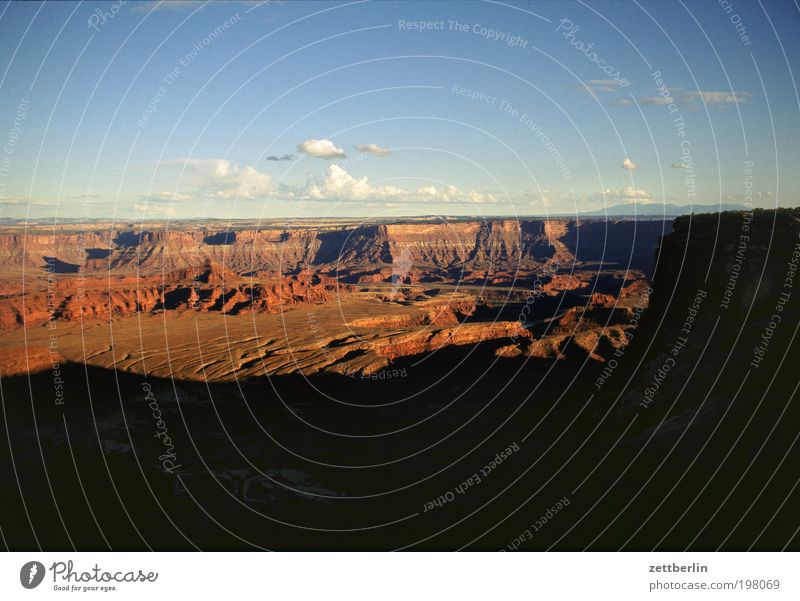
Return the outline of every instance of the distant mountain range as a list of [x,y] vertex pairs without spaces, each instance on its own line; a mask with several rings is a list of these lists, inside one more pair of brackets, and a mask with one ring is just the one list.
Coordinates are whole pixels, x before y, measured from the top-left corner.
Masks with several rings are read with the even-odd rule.
[[618,204],[599,210],[579,213],[583,216],[624,216],[628,217],[637,216],[676,216],[692,214],[703,214],[727,211],[743,211],[748,209],[744,205],[736,204],[706,205],[681,205],[657,203],[653,204]]

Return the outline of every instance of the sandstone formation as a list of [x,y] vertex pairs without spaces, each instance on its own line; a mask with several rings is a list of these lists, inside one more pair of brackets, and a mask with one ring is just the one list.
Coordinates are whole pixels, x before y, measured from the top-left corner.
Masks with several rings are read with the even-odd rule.
[[113,225],[103,229],[71,232],[42,226],[35,228],[8,228],[0,234],[0,268],[5,272],[25,269],[28,278],[50,271],[56,273],[135,273],[139,275],[173,273],[181,269],[197,269],[211,261],[240,276],[263,272],[291,273],[304,269],[322,270],[340,276],[375,268],[407,265],[402,277],[407,276],[409,268],[450,270],[455,269],[495,271],[538,268],[550,262],[565,270],[579,263],[650,271],[659,237],[670,229],[667,221],[542,220],[497,220],[322,226],[307,225],[247,227],[232,223],[229,228],[197,228],[183,223],[147,224],[140,226]]
[[[0,373],[16,373],[27,352],[30,370],[46,369],[49,361],[33,348],[48,344],[48,330],[56,328],[64,360],[134,371],[147,370],[167,377],[226,380],[272,374],[334,372],[350,375],[375,373],[401,358],[438,352],[442,348],[493,342],[500,357],[557,358],[576,351],[598,361],[619,343],[626,324],[625,305],[640,298],[664,222],[494,219],[352,224],[348,223],[232,224],[228,227],[199,227],[187,223],[96,226],[29,226],[0,230],[0,320],[9,357],[0,363]],[[536,298],[535,318],[519,320],[520,313]],[[200,322],[208,331],[196,331]]]

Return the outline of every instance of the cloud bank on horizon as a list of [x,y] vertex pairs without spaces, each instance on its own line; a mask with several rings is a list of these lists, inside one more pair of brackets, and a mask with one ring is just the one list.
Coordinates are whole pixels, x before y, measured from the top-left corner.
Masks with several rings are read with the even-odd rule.
[[473,190],[463,191],[451,184],[422,186],[413,190],[391,185],[374,185],[367,176],[355,177],[344,168],[335,164],[328,166],[323,175],[309,178],[305,185],[298,186],[274,181],[271,177],[249,165],[239,166],[226,159],[183,159],[165,162],[160,165],[162,171],[177,174],[179,183],[175,190],[158,192],[144,195],[137,204],[137,210],[161,215],[180,215],[180,204],[207,201],[263,201],[276,199],[299,202],[317,202],[334,203],[352,207],[366,203],[396,206],[418,202],[434,202],[450,204],[482,204],[499,202],[492,194]]

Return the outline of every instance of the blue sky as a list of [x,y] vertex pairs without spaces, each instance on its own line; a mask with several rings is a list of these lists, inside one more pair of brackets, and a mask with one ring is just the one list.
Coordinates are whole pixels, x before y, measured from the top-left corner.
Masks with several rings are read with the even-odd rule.
[[800,106],[797,93],[800,17],[794,3],[722,2],[568,3],[431,2],[23,3],[0,3],[0,210],[3,217],[228,218],[447,214],[460,215],[525,215],[595,210],[618,203],[751,203],[755,206],[797,206],[800,189]]

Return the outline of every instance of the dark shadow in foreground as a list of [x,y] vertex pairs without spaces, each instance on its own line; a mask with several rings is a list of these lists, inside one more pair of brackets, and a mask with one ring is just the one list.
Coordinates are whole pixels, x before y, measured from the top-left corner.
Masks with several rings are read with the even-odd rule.
[[[52,372],[2,380],[3,421],[0,466],[6,487],[0,523],[5,544],[12,549],[421,549],[773,549],[798,548],[798,425],[796,333],[800,319],[796,298],[776,309],[798,238],[797,215],[784,216],[773,225],[772,213],[758,213],[733,294],[727,295],[742,215],[726,213],[716,237],[716,215],[677,220],[675,232],[664,240],[651,304],[632,340],[613,364],[588,361],[577,353],[559,361],[495,357],[493,344],[449,349],[428,357],[409,357],[375,379],[341,376],[264,378],[235,383],[174,382],[74,365],[62,366],[64,404],[56,404]],[[767,351],[755,351],[769,328]]]

